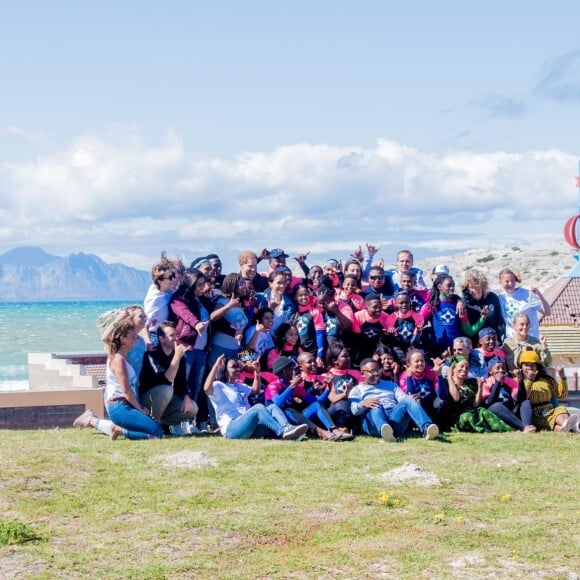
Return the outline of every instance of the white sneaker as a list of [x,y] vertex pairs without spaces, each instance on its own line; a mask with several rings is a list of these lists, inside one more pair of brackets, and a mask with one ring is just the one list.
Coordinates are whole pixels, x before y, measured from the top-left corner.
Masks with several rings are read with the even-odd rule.
[[433,440],[437,438],[439,434],[439,429],[437,425],[433,423],[429,424],[425,430],[425,439],[428,440]]
[[395,438],[394,436],[392,427],[387,423],[385,423],[381,428],[381,437],[386,441],[391,442],[395,442]]
[[576,415],[570,415],[565,422],[561,425],[560,432],[566,432],[573,431],[577,430],[578,425],[580,421],[580,416]]

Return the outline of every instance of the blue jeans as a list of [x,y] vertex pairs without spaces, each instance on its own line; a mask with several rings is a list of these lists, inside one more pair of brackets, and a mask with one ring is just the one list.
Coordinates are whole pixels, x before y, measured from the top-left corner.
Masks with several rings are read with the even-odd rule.
[[418,427],[421,433],[424,433],[425,429],[432,421],[421,406],[421,404],[410,397],[406,397],[393,408],[386,410],[381,406],[370,409],[365,413],[362,419],[362,426],[363,432],[369,435],[377,437],[381,437],[381,428],[385,423],[389,423],[393,429],[394,437],[399,437],[405,434],[411,421]]
[[124,435],[129,439],[142,439],[161,438],[163,434],[161,427],[151,418],[133,407],[128,403],[121,401],[109,403],[107,410],[110,418],[114,424],[124,429]]
[[184,357],[185,361],[188,393],[192,401],[197,402],[198,395],[202,387],[205,376],[207,357],[205,350],[199,349],[194,349],[185,352]]
[[258,429],[263,426],[268,431],[272,432],[279,437],[283,432],[283,428],[262,404],[257,404],[252,407],[235,419],[232,420],[227,427],[225,437],[229,439],[247,439],[260,436],[264,434],[264,429]]

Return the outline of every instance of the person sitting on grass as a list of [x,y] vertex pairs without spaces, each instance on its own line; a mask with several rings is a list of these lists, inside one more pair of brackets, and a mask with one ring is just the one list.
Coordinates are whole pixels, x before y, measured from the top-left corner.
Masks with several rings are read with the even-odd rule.
[[106,365],[105,405],[112,423],[98,419],[92,410],[88,410],[75,420],[73,426],[82,428],[91,426],[109,435],[112,441],[122,435],[127,438],[136,440],[143,439],[160,438],[164,435],[161,428],[149,415],[149,411],[140,404],[137,395],[137,376],[127,357],[137,338],[137,331],[133,322],[128,319],[123,319],[108,329],[107,338],[107,343],[109,354]]
[[271,405],[268,409],[262,404],[250,405],[248,399],[251,393],[258,393],[260,389],[260,375],[259,364],[255,360],[254,382],[252,388],[240,381],[241,365],[237,359],[228,359],[222,354],[217,359],[207,377],[204,385],[204,389],[214,408],[221,434],[228,439],[268,438],[272,437],[288,440],[294,440],[302,437],[307,431],[307,425],[290,425],[281,409],[275,405]]
[[549,430],[558,432],[579,431],[580,416],[576,414],[570,415],[564,405],[554,405],[554,398],[565,398],[568,393],[567,379],[562,367],[557,367],[558,382],[547,374],[536,351],[532,350],[525,350],[519,358],[519,372],[516,373],[523,383],[527,396],[533,407],[533,423],[538,430]]
[[[267,386],[265,392],[266,406],[275,405],[281,408],[293,424],[306,424],[310,433],[326,441],[341,441],[352,440],[353,436],[337,428],[325,407],[315,396],[306,389],[305,382],[297,363],[288,357],[282,356],[275,360],[273,369],[277,379]],[[309,355],[314,360],[310,353],[305,353],[299,356]]]
[[438,396],[438,375],[441,371],[442,359],[436,359],[434,368],[427,367],[425,357],[423,351],[412,347],[407,353],[406,360],[406,369],[402,374],[400,378],[399,384],[403,391],[419,402],[427,414],[435,421],[438,411],[441,406],[441,401]]
[[360,367],[364,382],[352,388],[349,397],[352,415],[361,417],[362,429],[364,433],[376,437],[381,437],[387,441],[395,441],[396,437],[404,436],[412,423],[417,427],[422,435],[428,440],[433,440],[439,435],[439,429],[422,408],[420,403],[411,396],[404,393],[402,389],[394,383],[381,380],[382,369],[379,363],[371,358],[366,358],[361,363]]
[[488,369],[489,377],[483,382],[482,402],[485,407],[499,417],[512,428],[528,433],[533,433],[537,431],[533,423],[533,415],[532,404],[527,398],[523,384],[507,376],[505,361],[497,357],[491,359],[488,363]]
[[329,346],[326,354],[327,372],[324,376],[324,381],[328,386],[329,390],[328,399],[329,406],[328,411],[333,420],[339,428],[345,428],[352,431],[353,425],[353,418],[350,408],[348,397],[352,388],[363,381],[362,376],[360,372],[351,368],[351,357],[350,350],[342,342],[338,341]]
[[451,358],[451,363],[446,380],[440,375],[438,393],[442,403],[438,415],[439,424],[446,430],[450,428],[454,430],[482,433],[491,432],[504,432],[513,430],[506,423],[491,411],[483,407],[483,378],[476,379],[469,377],[469,362],[464,356],[455,356]]

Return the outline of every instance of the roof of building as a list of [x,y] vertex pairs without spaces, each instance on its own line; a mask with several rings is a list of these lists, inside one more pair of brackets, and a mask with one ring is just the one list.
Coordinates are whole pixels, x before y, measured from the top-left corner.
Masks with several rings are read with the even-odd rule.
[[576,328],[580,328],[580,261],[574,267],[544,292],[544,297],[551,307],[551,313],[541,319],[541,326],[568,326]]

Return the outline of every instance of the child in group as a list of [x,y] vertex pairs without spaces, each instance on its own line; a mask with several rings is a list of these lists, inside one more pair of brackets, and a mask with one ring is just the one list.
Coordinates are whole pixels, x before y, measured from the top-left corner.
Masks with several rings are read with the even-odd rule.
[[324,323],[319,313],[318,318],[321,328],[317,329],[315,322],[314,313],[317,309],[316,300],[307,286],[303,284],[299,284],[293,288],[292,296],[295,306],[295,312],[290,322],[295,325],[299,334],[301,347],[306,351],[316,354],[319,349],[322,354],[324,349],[325,339]]
[[423,318],[416,312],[411,309],[411,304],[409,295],[406,290],[399,290],[395,296],[395,312],[386,316],[388,341],[395,351],[399,359],[404,359],[409,348],[413,347],[418,348],[421,343],[421,334],[424,323]]
[[426,322],[431,321],[432,333],[428,340],[432,357],[441,357],[445,351],[452,348],[453,340],[458,337],[465,335],[470,337],[481,329],[487,315],[487,308],[482,309],[480,320],[474,325],[470,324],[464,307],[459,311],[463,314],[458,313],[458,303],[459,297],[455,295],[455,284],[453,278],[446,274],[441,274],[436,278],[431,291],[429,301],[421,309],[421,315]]
[[274,348],[270,350],[267,356],[267,369],[272,371],[274,361],[280,356],[287,356],[297,361],[298,355],[304,351],[301,347],[299,334],[296,326],[290,323],[285,322],[280,325],[276,331],[274,339]]
[[379,295],[370,293],[365,298],[365,309],[354,314],[353,340],[356,348],[356,356],[355,360],[359,362],[365,358],[371,358],[373,355],[377,346],[384,336],[386,340],[386,334],[388,327],[388,315],[381,310],[381,300]]
[[480,353],[487,365],[491,359],[498,358],[505,361],[506,357],[506,353],[502,349],[498,347],[498,341],[496,331],[490,327],[483,327],[478,334],[478,348],[473,350],[476,353]]
[[323,367],[325,354],[327,345],[338,340],[341,340],[348,344],[348,339],[353,328],[353,324],[354,314],[349,304],[342,300],[336,300],[335,295],[335,290],[323,278],[323,284],[318,291],[316,295],[317,305],[313,312],[316,330],[324,330],[325,343],[322,349],[318,348],[317,357],[319,366]]
[[525,350],[519,358],[519,366],[520,370],[518,374],[521,378],[527,397],[531,402],[533,409],[533,423],[538,430],[550,430],[560,432],[579,431],[580,416],[575,414],[570,415],[564,405],[554,405],[553,398],[566,398],[568,392],[567,379],[562,367],[557,367],[558,381],[549,376],[540,362],[540,358],[534,350]]
[[[326,441],[345,441],[354,438],[348,433],[344,433],[337,428],[325,407],[323,403],[328,396],[321,383],[317,389],[323,393],[317,397],[308,390],[309,382],[305,381],[299,366],[288,357],[282,356],[274,361],[274,374],[279,378],[267,385],[265,392],[266,405],[274,404],[280,407],[292,423],[302,423],[306,422],[311,432]],[[311,365],[316,361],[311,353],[302,353],[299,358],[301,366],[306,369],[307,375],[311,374]],[[314,419],[318,420],[322,427],[313,422]],[[312,388],[318,381],[310,384]]]
[[505,361],[500,358],[496,357],[489,360],[488,365],[489,377],[483,382],[482,402],[485,407],[499,417],[512,428],[528,433],[533,433],[537,431],[533,423],[533,411],[531,402],[527,399],[523,384],[507,376]]
[[415,400],[419,402],[428,415],[435,420],[442,401],[438,398],[437,392],[438,386],[438,374],[440,374],[443,361],[438,358],[433,368],[427,367],[424,354],[422,350],[416,348],[412,348],[407,352],[406,359],[406,369],[401,375],[399,382],[401,389],[407,394],[412,396]]
[[357,371],[351,368],[351,358],[350,351],[342,342],[338,341],[328,346],[326,357],[327,372],[323,377],[324,384],[328,385],[329,390],[328,397],[328,401],[330,405],[328,409],[329,413],[339,428],[343,428],[352,429],[352,415],[350,411],[350,405],[348,402],[348,396],[352,387],[362,382],[362,375]]
[[399,360],[400,360],[394,350],[390,347],[382,343],[379,343],[373,355],[373,359],[377,360],[380,364],[382,368],[382,380],[387,380],[399,384],[401,366]]
[[365,305],[364,298],[359,294],[360,290],[360,283],[354,274],[345,274],[341,289],[337,293],[337,299],[347,302],[355,313],[364,309]]
[[515,316],[513,323],[514,336],[505,340],[501,348],[505,352],[507,368],[512,372],[517,368],[520,355],[527,350],[533,350],[538,354],[541,364],[545,367],[549,367],[552,361],[552,357],[547,344],[546,336],[542,334],[537,338],[530,334],[530,320],[527,314],[520,313]]
[[416,288],[417,281],[416,274],[413,270],[405,270],[400,275],[399,285],[401,290],[406,290],[409,296],[411,310],[415,312],[419,313],[424,304],[428,302],[430,293],[426,288],[420,289]]
[[324,274],[322,267],[318,265],[314,265],[310,267],[308,275],[305,280],[309,288],[312,292],[316,292],[320,286],[322,278]]

